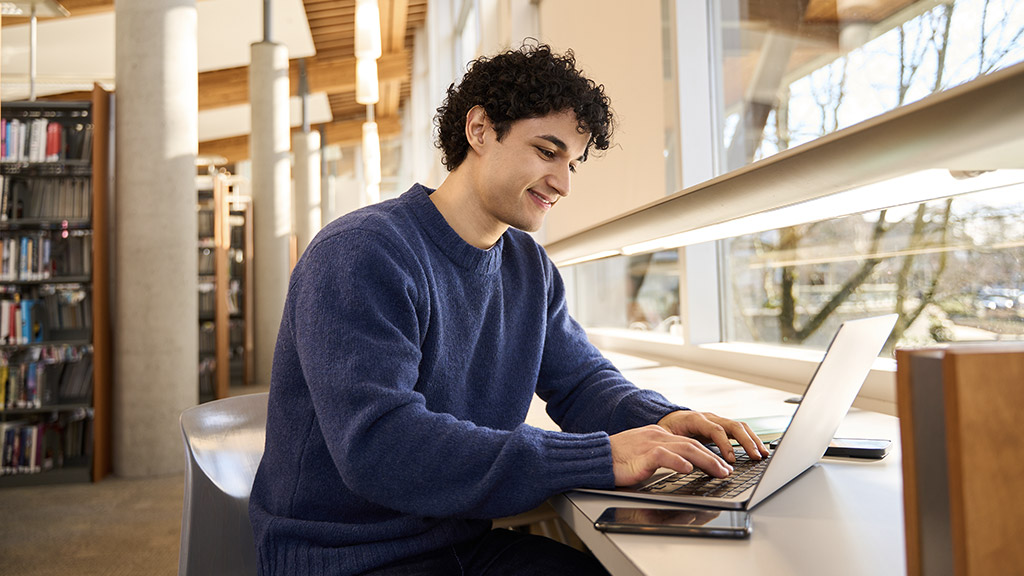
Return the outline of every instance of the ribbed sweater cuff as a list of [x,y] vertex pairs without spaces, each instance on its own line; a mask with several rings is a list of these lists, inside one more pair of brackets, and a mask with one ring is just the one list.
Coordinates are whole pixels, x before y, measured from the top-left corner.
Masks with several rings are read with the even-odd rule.
[[671,403],[666,400],[651,398],[647,398],[648,401],[641,404],[637,409],[637,416],[642,425],[646,425],[649,423],[656,423],[670,413],[675,411],[684,410],[689,410],[689,408],[684,407]]
[[552,431],[545,431],[541,441],[543,452],[541,460],[548,469],[545,474],[538,474],[534,477],[545,478],[551,485],[552,491],[558,493],[577,488],[614,488],[614,477],[609,436],[602,432],[583,434],[576,434]]

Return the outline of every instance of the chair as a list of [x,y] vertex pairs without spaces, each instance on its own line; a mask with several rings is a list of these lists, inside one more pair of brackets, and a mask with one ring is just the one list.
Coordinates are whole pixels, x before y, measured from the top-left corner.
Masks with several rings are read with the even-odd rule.
[[184,410],[180,419],[187,461],[179,559],[179,576],[220,575],[255,575],[257,571],[257,557],[248,511],[248,502],[255,474],[264,450],[268,393],[258,393],[212,401]]

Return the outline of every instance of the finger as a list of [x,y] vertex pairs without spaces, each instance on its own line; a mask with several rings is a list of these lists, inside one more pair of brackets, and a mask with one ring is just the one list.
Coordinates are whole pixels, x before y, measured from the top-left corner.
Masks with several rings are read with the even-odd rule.
[[667,468],[683,474],[688,474],[694,470],[695,465],[682,456],[678,451],[674,450],[667,445],[660,445],[649,453],[649,459],[647,463],[651,468],[652,473],[659,468]]
[[706,473],[719,478],[723,478],[729,475],[734,469],[727,462],[699,442],[691,439],[685,439],[688,441],[674,443],[670,445],[673,450],[692,464]]
[[761,450],[764,447],[760,440],[747,423],[735,421],[725,421],[722,425],[727,427],[730,436],[737,441],[751,459],[760,460],[763,456]]
[[[706,424],[702,424],[700,432],[702,436],[711,440],[718,448],[721,453],[724,460],[731,463],[735,463],[736,459],[733,447],[729,439],[729,434],[722,425],[708,418],[705,419]],[[712,415],[711,417],[725,421],[725,419],[721,419]]]
[[[751,438],[756,448],[757,453],[763,456],[768,456],[770,452],[766,445],[763,442],[758,435],[756,435],[748,424],[744,422],[743,425],[747,432]],[[748,454],[750,453],[748,449]]]

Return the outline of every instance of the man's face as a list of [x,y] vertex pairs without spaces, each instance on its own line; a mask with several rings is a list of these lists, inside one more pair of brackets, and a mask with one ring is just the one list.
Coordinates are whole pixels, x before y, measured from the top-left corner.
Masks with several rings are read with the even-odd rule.
[[489,123],[487,129],[487,145],[482,156],[483,168],[479,173],[478,189],[482,206],[487,214],[502,224],[531,232],[539,229],[547,213],[560,198],[571,192],[571,176],[581,161],[591,135],[577,131],[577,119],[573,111],[567,110],[542,117],[524,119],[514,122],[499,143]]

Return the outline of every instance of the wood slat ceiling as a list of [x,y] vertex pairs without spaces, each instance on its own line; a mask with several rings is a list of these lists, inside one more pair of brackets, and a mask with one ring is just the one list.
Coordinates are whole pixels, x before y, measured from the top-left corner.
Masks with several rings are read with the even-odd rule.
[[[359,131],[355,129],[366,118],[366,107],[355,102],[355,63],[354,54],[355,0],[302,0],[317,55],[306,62],[310,92],[326,92],[334,121],[325,128],[328,143],[342,143],[358,139]],[[400,132],[399,111],[411,94],[412,45],[414,31],[425,23],[428,0],[379,0],[384,55],[378,62],[381,100],[374,108],[382,138],[394,137]],[[866,22],[877,22],[919,0],[862,0],[856,3],[857,14],[837,14],[837,0],[748,0],[742,4],[742,10],[749,25],[785,30],[798,29],[805,35],[820,34],[823,39],[834,38],[840,22],[852,18]],[[248,67],[203,72],[199,76],[199,107],[204,110],[243,103],[248,100]],[[231,160],[240,159],[238,154],[247,154],[247,136],[201,143],[200,151],[213,154],[220,150]],[[60,0],[73,17],[113,10],[114,0]],[[292,93],[298,93],[298,62],[293,60],[290,67]],[[4,17],[3,26],[25,23],[25,18]],[[53,99],[66,99],[77,95],[54,95]]]
[[[341,144],[359,141],[361,134],[361,125],[366,117],[366,106],[355,102],[355,63],[354,52],[355,0],[303,0],[316,53],[315,57],[306,59],[307,79],[311,92],[323,92],[328,95],[333,121],[324,128],[328,144]],[[383,139],[396,136],[402,131],[397,115],[411,93],[410,81],[412,66],[411,51],[414,31],[425,23],[428,0],[379,0],[381,18],[383,55],[378,62],[381,101],[375,106],[375,116]],[[199,74],[199,109],[204,110],[248,103],[248,66],[204,72]],[[200,142],[200,153],[221,155],[233,162],[248,157],[248,136]],[[59,0],[73,17],[113,11],[115,0]],[[290,63],[291,90],[293,95],[298,94],[299,68],[297,59]],[[78,92],[45,97],[54,100],[80,99],[84,96]],[[3,17],[2,26],[24,24],[28,18]]]

